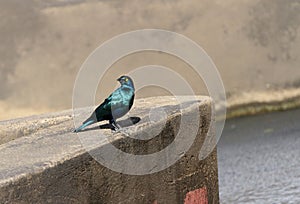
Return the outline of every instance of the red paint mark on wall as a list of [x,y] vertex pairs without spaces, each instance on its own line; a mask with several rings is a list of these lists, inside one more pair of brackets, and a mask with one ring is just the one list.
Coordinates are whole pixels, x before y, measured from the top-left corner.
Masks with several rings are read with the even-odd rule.
[[206,187],[205,187],[192,191],[188,192],[186,195],[184,202],[184,204],[208,204],[207,191]]

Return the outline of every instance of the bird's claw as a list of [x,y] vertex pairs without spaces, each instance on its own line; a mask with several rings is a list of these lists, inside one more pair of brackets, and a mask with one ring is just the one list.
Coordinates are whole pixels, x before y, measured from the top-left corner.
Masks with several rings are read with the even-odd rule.
[[121,127],[117,128],[111,131],[114,133],[121,133],[127,136],[128,137],[129,137],[129,133],[125,131],[125,129]]
[[112,130],[116,131],[122,128],[121,127],[119,124],[115,123],[111,123],[111,124],[113,127],[114,128]]

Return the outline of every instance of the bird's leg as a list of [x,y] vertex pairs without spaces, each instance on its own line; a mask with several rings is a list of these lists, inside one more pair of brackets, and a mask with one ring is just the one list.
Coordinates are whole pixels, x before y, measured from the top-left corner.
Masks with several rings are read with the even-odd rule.
[[116,131],[121,129],[121,126],[116,123],[114,119],[110,119],[112,120],[109,120],[110,125],[112,125],[114,129],[112,129]]
[[108,122],[114,127],[113,131],[117,133],[121,133],[120,132],[126,135],[126,136],[130,136],[129,135],[120,125],[116,123],[114,119],[113,119]]

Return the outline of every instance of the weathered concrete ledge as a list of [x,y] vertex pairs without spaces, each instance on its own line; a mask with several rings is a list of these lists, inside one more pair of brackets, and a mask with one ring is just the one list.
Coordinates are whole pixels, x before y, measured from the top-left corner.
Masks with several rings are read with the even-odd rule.
[[[77,134],[73,133],[74,126],[71,111],[7,121],[0,123],[1,130],[0,135],[1,144],[0,149],[0,203],[140,203],[188,203],[195,200],[211,203],[219,203],[216,148],[206,159],[199,161],[198,157],[199,151],[207,135],[211,116],[211,100],[207,97],[199,97],[195,100],[185,99],[187,105],[180,111],[178,104],[173,97],[161,97],[136,100],[133,110],[128,115],[142,118],[139,122],[126,128],[137,135],[153,132],[153,128],[161,123],[149,123],[149,110],[155,106],[164,109],[167,114],[167,119],[162,131],[153,138],[145,141],[128,138],[120,133],[113,133],[108,129],[91,128],[85,132],[86,136],[92,136],[101,133],[111,136],[110,142],[123,151],[138,154],[148,154],[162,150],[174,140],[182,117],[197,112],[200,116],[199,129],[195,140],[191,147],[182,158],[169,168],[156,173],[139,176],[134,176],[115,172],[101,165],[91,157],[82,145]],[[103,148],[108,144],[104,142],[101,146],[96,146],[94,150]],[[185,127],[188,132],[190,127]]]
[[227,116],[226,114],[227,119],[230,118],[260,114],[277,111],[283,111],[300,107],[300,88],[288,88],[290,89],[273,90],[261,92],[249,92],[230,97],[227,101]]

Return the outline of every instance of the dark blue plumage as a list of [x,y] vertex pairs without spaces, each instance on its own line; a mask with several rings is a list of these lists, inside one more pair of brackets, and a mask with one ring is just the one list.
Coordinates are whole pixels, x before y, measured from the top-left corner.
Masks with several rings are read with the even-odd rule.
[[119,129],[119,127],[116,123],[116,119],[121,117],[125,115],[131,108],[133,104],[135,94],[135,90],[134,86],[133,81],[130,77],[126,76],[122,76],[116,80],[120,81],[121,86],[117,89],[106,99],[105,99],[103,103],[99,105],[88,119],[84,121],[82,125],[75,130],[75,132],[78,132],[90,125],[104,120],[108,120],[110,124],[115,128],[113,129]]

